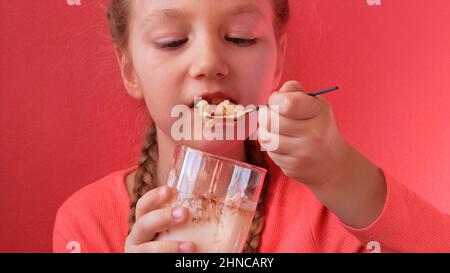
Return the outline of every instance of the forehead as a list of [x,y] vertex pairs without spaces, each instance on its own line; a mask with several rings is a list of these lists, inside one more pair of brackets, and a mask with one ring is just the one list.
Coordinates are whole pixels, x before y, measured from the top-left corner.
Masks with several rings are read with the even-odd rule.
[[243,15],[253,16],[258,19],[272,22],[273,12],[271,0],[135,0],[131,2],[132,6],[131,9],[134,21],[140,25],[144,25],[151,22],[163,19],[187,19],[198,16],[214,18],[229,17]]

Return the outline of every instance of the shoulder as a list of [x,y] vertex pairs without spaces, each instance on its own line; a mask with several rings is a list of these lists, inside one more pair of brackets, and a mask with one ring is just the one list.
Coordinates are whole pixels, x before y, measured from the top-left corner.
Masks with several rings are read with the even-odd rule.
[[126,205],[128,207],[129,199],[125,184],[125,179],[126,175],[133,171],[136,167],[132,167],[125,169],[116,171],[104,177],[99,180],[84,187],[73,194],[65,201],[59,209],[60,212],[65,212],[74,211],[82,213],[89,212],[85,210],[87,209],[105,208],[105,206],[109,205],[116,207]]
[[127,223],[127,219],[129,211],[129,198],[125,183],[125,176],[137,168],[135,167],[125,169],[117,171],[110,174],[97,181],[86,186],[71,195],[62,205],[57,212],[53,230],[54,250],[58,252],[65,251],[67,242],[79,242],[81,245],[82,252],[111,252],[120,251],[121,243],[122,239],[126,236],[128,227]]

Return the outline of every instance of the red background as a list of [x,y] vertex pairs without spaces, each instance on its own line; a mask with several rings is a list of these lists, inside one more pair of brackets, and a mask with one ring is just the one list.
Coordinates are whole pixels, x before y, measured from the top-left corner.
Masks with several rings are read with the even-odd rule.
[[[30,1],[26,0],[0,0],[0,7],[0,203],[0,251],[51,251],[52,226],[56,210],[67,197],[80,188],[112,172],[135,164],[143,138],[142,133],[146,118],[144,111],[123,89],[114,57],[105,17],[105,1],[81,0],[82,6],[68,6],[65,0]],[[450,175],[450,115],[448,109],[450,98],[450,0],[382,0],[381,6],[370,6],[363,0],[291,0],[293,11],[285,79],[298,79],[310,90],[337,85],[342,87],[337,93],[326,95],[333,105],[338,124],[346,138],[372,160],[442,210],[450,212]]]

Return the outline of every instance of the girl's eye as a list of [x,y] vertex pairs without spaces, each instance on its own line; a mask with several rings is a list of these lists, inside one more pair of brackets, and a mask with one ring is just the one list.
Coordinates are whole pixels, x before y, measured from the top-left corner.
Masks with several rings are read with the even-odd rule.
[[166,49],[174,49],[178,48],[184,44],[188,41],[188,39],[185,39],[181,40],[175,40],[167,42],[159,43],[158,42],[158,47]]
[[249,46],[254,44],[258,41],[257,40],[256,38],[252,39],[241,38],[229,37],[225,37],[225,40],[235,44],[239,46]]

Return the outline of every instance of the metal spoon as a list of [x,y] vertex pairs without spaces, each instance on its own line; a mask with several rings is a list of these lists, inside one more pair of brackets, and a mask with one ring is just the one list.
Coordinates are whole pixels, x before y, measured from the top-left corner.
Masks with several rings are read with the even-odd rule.
[[[268,107],[269,105],[265,104],[267,105],[262,105],[242,112],[238,115],[214,116],[210,114],[212,113],[204,113],[203,117],[213,119],[222,119],[220,120],[227,119],[232,119],[236,120],[247,114],[258,110],[262,107]],[[332,87],[325,89],[321,90],[310,93],[307,94],[310,96],[316,97],[315,96],[323,94],[334,91],[338,89],[338,86],[334,86],[336,87]],[[215,107],[217,108],[217,105],[210,105],[210,107]],[[213,113],[217,109],[213,109]]]

